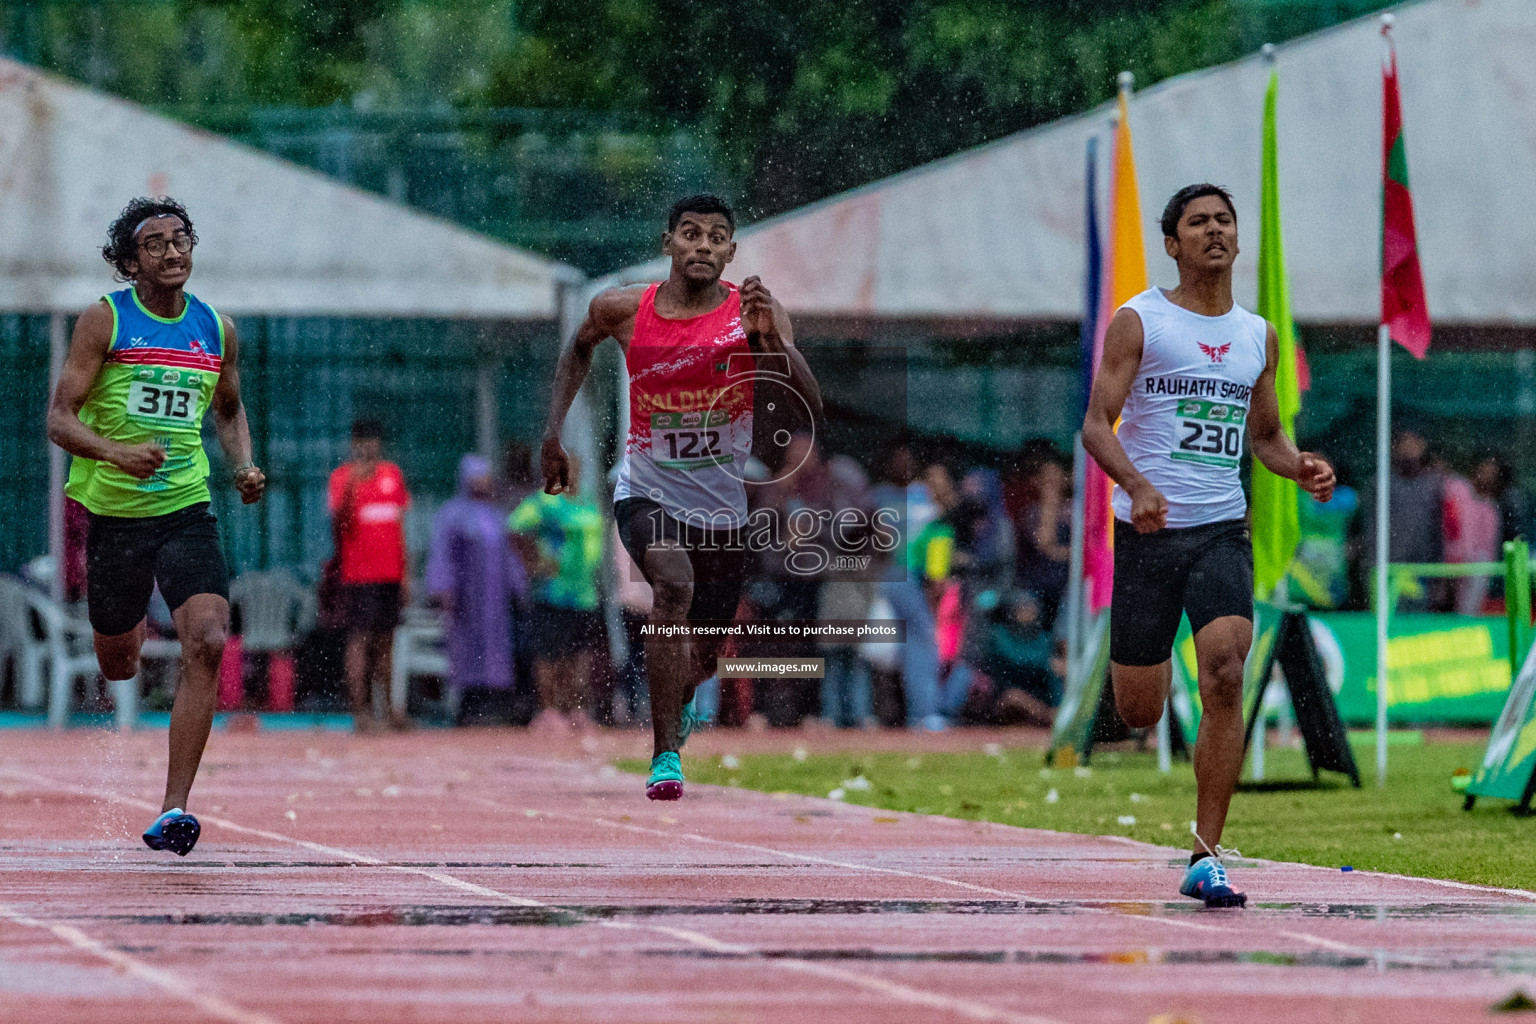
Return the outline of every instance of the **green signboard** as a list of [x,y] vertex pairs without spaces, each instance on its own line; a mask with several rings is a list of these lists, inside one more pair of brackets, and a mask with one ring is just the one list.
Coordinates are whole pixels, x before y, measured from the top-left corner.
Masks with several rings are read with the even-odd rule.
[[[1484,725],[1496,719],[1510,687],[1508,626],[1503,618],[1428,614],[1404,614],[1393,617],[1388,647],[1390,724],[1446,723]],[[1348,724],[1361,727],[1374,725],[1377,704],[1375,620],[1369,612],[1333,612],[1309,614],[1312,636],[1341,716]]]
[[[1396,725],[1431,723],[1485,725],[1497,718],[1510,692],[1509,631],[1505,618],[1427,614],[1406,614],[1393,617],[1388,652],[1390,670],[1389,723]],[[1377,706],[1375,619],[1367,612],[1307,613],[1305,623],[1319,667],[1343,722],[1358,727],[1374,726]],[[1084,755],[1092,748],[1094,727],[1104,698],[1107,657],[1107,615],[1100,618],[1056,721],[1052,749],[1075,748]],[[1172,700],[1177,725],[1186,744],[1194,745],[1201,713],[1194,643],[1185,619],[1174,645]],[[1257,604],[1254,643],[1245,674],[1244,707],[1253,709],[1261,680],[1274,672],[1276,648],[1284,618],[1276,608]],[[1536,744],[1535,726],[1528,737]]]

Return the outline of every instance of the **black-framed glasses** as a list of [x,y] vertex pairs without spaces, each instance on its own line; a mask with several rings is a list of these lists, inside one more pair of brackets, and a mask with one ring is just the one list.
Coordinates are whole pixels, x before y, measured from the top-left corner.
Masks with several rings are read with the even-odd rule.
[[179,254],[187,254],[192,250],[194,243],[192,236],[186,232],[177,232],[168,238],[164,236],[157,236],[141,241],[140,244],[149,255],[159,258],[166,253],[168,246],[173,247]]

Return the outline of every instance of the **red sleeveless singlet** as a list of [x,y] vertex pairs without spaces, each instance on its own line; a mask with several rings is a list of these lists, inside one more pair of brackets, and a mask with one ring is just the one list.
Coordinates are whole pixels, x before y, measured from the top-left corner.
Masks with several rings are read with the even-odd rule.
[[641,300],[625,362],[630,380],[630,423],[613,499],[641,497],[656,501],[675,518],[708,527],[739,527],[747,512],[743,472],[751,450],[754,363],[741,321],[740,293],[735,285],[723,282],[729,291],[726,300],[712,312],[681,320],[663,319],[654,308],[659,283],[649,286]]

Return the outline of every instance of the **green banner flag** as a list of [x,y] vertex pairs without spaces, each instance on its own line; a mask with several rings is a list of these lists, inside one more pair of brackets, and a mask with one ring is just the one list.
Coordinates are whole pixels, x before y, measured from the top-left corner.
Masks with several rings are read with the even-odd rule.
[[1536,655],[1528,658],[1510,690],[1504,708],[1492,731],[1483,762],[1468,789],[1468,808],[1473,797],[1486,796],[1519,801],[1522,806],[1528,806],[1533,794],[1533,783],[1536,779]]
[[[1278,181],[1276,127],[1277,72],[1272,71],[1265,99],[1261,181],[1261,215],[1257,313],[1273,324],[1279,340],[1275,384],[1282,430],[1295,439],[1294,421],[1301,408],[1294,323],[1292,319],[1282,239]],[[1286,573],[1299,541],[1299,489],[1294,481],[1275,476],[1255,458],[1252,469],[1252,535],[1255,569],[1255,596],[1267,599]]]

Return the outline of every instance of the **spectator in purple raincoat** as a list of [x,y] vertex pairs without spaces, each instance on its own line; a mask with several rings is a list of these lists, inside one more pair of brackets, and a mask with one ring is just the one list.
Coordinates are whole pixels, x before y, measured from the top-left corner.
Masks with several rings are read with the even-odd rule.
[[514,680],[512,601],[525,599],[529,587],[523,563],[506,539],[503,523],[506,514],[492,501],[494,491],[489,462],[478,455],[465,455],[460,463],[458,493],[436,512],[426,572],[427,593],[446,612],[450,686],[459,694],[460,723],[504,719],[509,709]]

